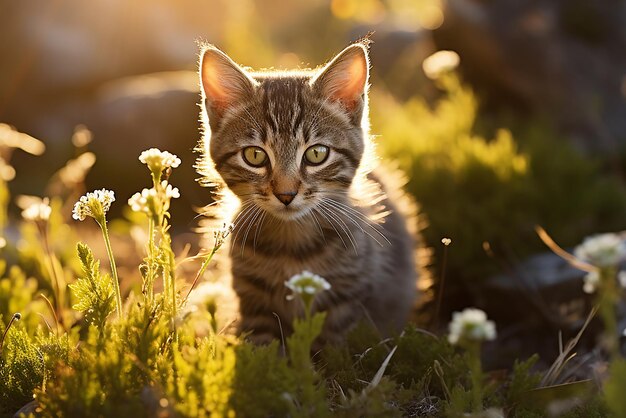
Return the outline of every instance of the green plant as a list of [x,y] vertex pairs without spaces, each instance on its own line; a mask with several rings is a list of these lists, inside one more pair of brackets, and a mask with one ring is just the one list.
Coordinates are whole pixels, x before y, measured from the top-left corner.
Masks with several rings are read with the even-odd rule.
[[[543,125],[537,124],[530,128],[519,129],[515,136],[508,129],[497,129],[493,138],[477,133],[476,125],[480,122],[477,99],[469,87],[463,85],[453,73],[444,73],[437,81],[443,95],[432,107],[421,98],[413,97],[402,103],[375,90],[371,95],[372,132],[376,134],[378,146],[382,154],[395,160],[409,180],[407,188],[416,198],[428,221],[428,226],[423,232],[426,242],[435,252],[435,264],[440,266],[444,250],[440,244],[442,237],[449,237],[455,245],[451,247],[447,258],[448,277],[454,281],[482,279],[500,267],[490,256],[507,259],[543,250],[534,233],[534,225],[543,225],[564,245],[575,245],[580,236],[600,230],[624,228],[623,213],[626,209],[626,194],[618,181],[603,173],[598,162],[579,153]],[[576,195],[576,205],[572,204],[572,197]]]
[[78,301],[72,308],[85,314],[85,320],[100,330],[104,329],[105,324],[108,317],[115,308],[115,296],[114,289],[111,278],[106,275],[101,275],[99,268],[99,261],[96,261],[90,249],[85,244],[79,243],[77,247],[78,256],[81,261],[83,268],[84,277],[77,280],[76,283],[69,285]]

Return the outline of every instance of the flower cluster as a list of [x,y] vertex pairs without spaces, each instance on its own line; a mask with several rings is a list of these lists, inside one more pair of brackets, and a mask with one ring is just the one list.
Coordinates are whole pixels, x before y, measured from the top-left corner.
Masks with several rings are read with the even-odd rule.
[[583,289],[584,292],[590,294],[594,293],[600,283],[600,276],[599,271],[595,270],[586,274],[583,279],[584,280]]
[[473,341],[477,342],[489,340],[494,340],[496,336],[495,322],[487,319],[486,313],[480,309],[472,308],[467,308],[461,312],[454,312],[452,320],[449,325],[449,334],[448,339],[451,344],[457,344],[461,341]]
[[158,204],[161,202],[158,200],[159,192],[154,187],[149,189],[145,188],[140,192],[135,193],[128,201],[128,203],[132,210],[138,212],[143,212],[148,214],[153,213],[160,213],[161,208],[166,212],[169,208],[169,203],[172,198],[179,198],[180,196],[179,189],[173,186],[164,180],[160,183],[160,188],[162,191],[162,206]]
[[[327,280],[320,276],[304,270],[302,273],[292,276],[289,280],[285,282],[286,287],[293,291],[296,294],[313,296],[325,290],[329,290],[331,286]],[[293,295],[289,295],[287,299],[293,299]]]
[[180,196],[179,189],[169,184],[165,181],[161,181],[161,185],[164,191],[165,197],[168,201],[169,200],[173,198],[179,198]]
[[149,189],[145,188],[141,192],[137,192],[128,200],[128,204],[134,212],[140,212],[149,213],[151,212],[150,208],[153,207],[153,200],[156,196],[156,190],[153,188]]
[[73,219],[83,221],[88,216],[93,217],[96,221],[100,221],[104,219],[105,214],[109,209],[113,201],[115,201],[114,192],[106,189],[102,189],[88,193],[80,198],[76,203],[73,210]]
[[176,168],[180,165],[181,161],[177,156],[166,151],[161,151],[155,147],[142,152],[139,157],[139,161],[147,165],[151,172],[156,173],[160,173],[167,168]]
[[586,238],[583,243],[575,248],[574,253],[576,257],[597,267],[601,268],[615,266],[626,257],[626,245],[623,238],[614,233],[607,233],[591,236]]
[[40,202],[31,204],[26,208],[22,211],[22,216],[25,220],[29,221],[38,222],[44,222],[48,221],[52,210],[49,204],[49,198],[44,198]]
[[[586,274],[583,279],[584,280],[583,289],[585,293],[591,294],[595,293],[601,281],[601,277],[598,270],[594,270]],[[622,288],[626,288],[626,271],[620,271],[617,275],[618,282]]]

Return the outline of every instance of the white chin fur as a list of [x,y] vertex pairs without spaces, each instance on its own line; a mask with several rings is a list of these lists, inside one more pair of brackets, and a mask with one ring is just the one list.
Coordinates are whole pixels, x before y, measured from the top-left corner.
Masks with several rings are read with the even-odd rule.
[[282,205],[280,206],[273,206],[267,211],[276,218],[287,221],[294,221],[301,218],[309,212],[309,209],[304,207],[298,207],[286,206]]

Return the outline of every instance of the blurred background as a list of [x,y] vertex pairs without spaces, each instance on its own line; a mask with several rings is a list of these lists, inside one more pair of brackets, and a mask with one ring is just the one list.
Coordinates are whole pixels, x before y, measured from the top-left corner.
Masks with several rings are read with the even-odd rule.
[[[557,347],[556,332],[576,332],[591,303],[582,290],[582,273],[548,251],[535,232],[535,225],[543,226],[557,243],[569,249],[590,234],[626,228],[626,199],[624,177],[626,129],[626,5],[623,1],[547,0],[315,0],[300,3],[276,0],[136,0],[131,2],[119,0],[0,0],[0,121],[45,142],[46,152],[39,156],[17,150],[10,160],[17,173],[10,185],[13,194],[51,195],[51,182],[70,159],[88,171],[85,189],[112,188],[121,203],[150,182],[146,170],[137,158],[141,151],[154,146],[177,154],[184,162],[170,180],[183,194],[172,210],[176,232],[186,233],[196,226],[194,209],[210,202],[208,192],[195,183],[193,148],[200,137],[198,120],[197,39],[214,43],[242,65],[258,68],[305,68],[319,66],[352,41],[372,32],[371,120],[381,156],[407,173],[408,189],[422,206],[425,245],[430,249],[431,280],[423,280],[424,297],[420,317],[427,324],[446,323],[452,310],[472,305],[482,307],[508,331],[500,332],[499,350],[535,352]],[[443,237],[453,240],[447,248],[441,242]],[[119,217],[122,204],[113,207]]]

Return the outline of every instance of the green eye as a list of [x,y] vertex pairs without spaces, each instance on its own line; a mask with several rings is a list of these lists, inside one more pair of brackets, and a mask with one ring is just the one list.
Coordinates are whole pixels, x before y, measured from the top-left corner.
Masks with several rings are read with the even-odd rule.
[[267,159],[267,155],[265,151],[263,151],[260,147],[252,146],[251,147],[247,147],[243,149],[243,158],[246,163],[254,167],[260,167],[266,164]]
[[305,157],[307,162],[312,165],[319,165],[323,163],[327,158],[330,150],[327,146],[322,145],[314,145],[308,148],[305,152]]

